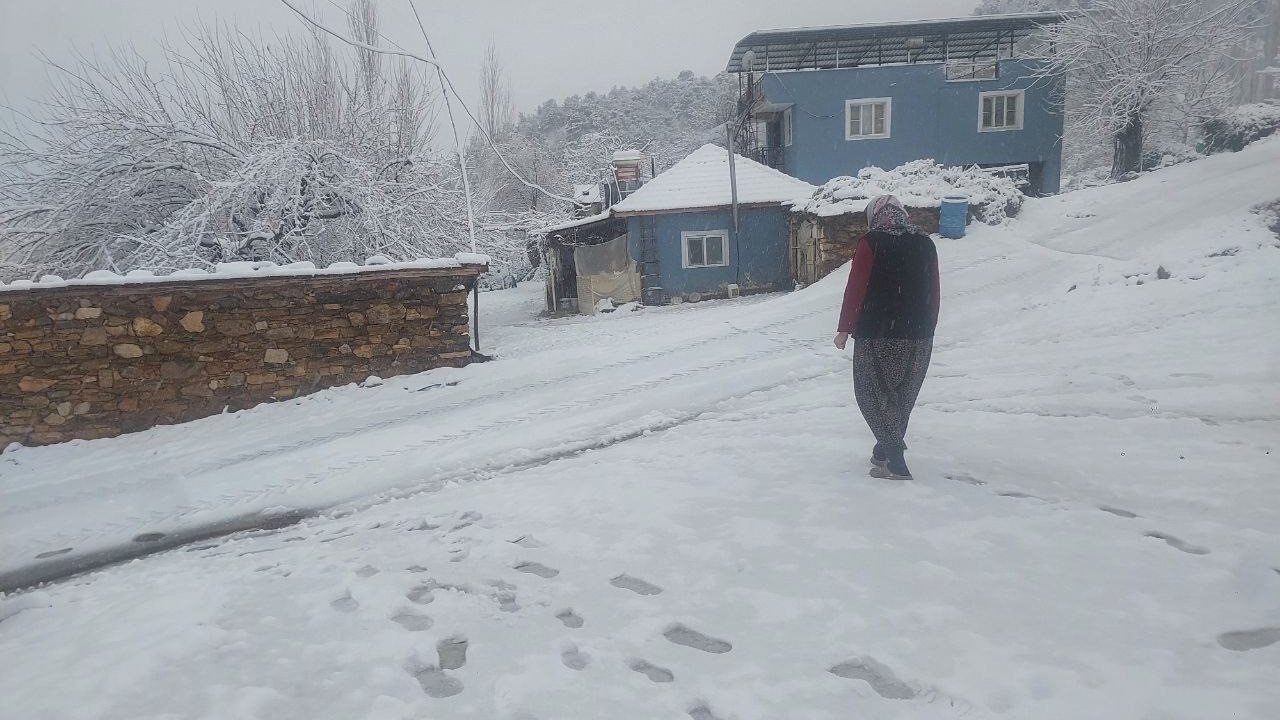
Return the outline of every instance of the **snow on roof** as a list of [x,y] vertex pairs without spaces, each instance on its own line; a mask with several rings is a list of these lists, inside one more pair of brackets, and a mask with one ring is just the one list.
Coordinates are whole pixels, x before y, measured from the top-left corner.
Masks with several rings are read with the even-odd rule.
[[573,199],[578,202],[589,203],[600,202],[602,198],[599,184],[574,184]]
[[[732,203],[728,150],[708,143],[695,151],[612,207],[616,213],[648,212],[728,206]],[[810,196],[817,187],[742,156],[735,154],[735,169],[738,202],[742,204],[783,203]]]
[[629,150],[621,150],[615,151],[612,155],[613,162],[626,161],[641,161],[645,159],[645,155],[642,151],[633,149]]
[[611,215],[611,209],[606,209],[600,213],[593,215],[566,221],[534,230],[529,232],[535,235],[544,235],[581,226],[587,225],[609,219]]
[[0,282],[0,292],[36,289],[48,289],[72,286],[107,286],[200,280],[235,279],[269,277],[303,277],[350,274],[369,272],[420,269],[449,269],[490,264],[490,256],[471,253],[458,253],[453,258],[435,259],[422,259],[400,262],[394,262],[382,255],[371,256],[361,265],[351,262],[336,262],[325,268],[317,268],[312,262],[298,262],[282,265],[267,261],[219,263],[210,271],[198,268],[178,270],[168,275],[159,275],[147,270],[135,270],[123,275],[103,270],[89,272],[82,278],[68,280],[54,275],[43,275],[39,281],[16,280],[7,284]]

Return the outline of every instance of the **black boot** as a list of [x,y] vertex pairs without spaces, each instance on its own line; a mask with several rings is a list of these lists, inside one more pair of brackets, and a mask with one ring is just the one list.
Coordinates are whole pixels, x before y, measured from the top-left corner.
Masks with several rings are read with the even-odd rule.
[[870,460],[871,465],[878,468],[884,468],[888,462],[888,455],[878,441],[873,448]]
[[888,452],[885,465],[873,467],[870,472],[871,476],[884,479],[903,480],[911,480],[912,476],[905,462],[903,449],[899,448]]
[[903,450],[899,449],[895,453],[891,453],[887,465],[887,469],[890,474],[890,479],[904,481],[913,479],[911,473],[906,464]]

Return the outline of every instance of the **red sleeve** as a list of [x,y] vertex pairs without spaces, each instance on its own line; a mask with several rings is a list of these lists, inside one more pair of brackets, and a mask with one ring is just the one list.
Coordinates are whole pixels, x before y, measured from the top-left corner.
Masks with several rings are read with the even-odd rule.
[[838,332],[853,333],[856,327],[867,289],[874,260],[874,252],[864,236],[860,241],[856,248],[849,278],[847,283],[838,326]]
[[940,311],[940,275],[939,262],[937,256],[935,255],[932,271],[932,285],[931,302],[932,316],[936,324]]

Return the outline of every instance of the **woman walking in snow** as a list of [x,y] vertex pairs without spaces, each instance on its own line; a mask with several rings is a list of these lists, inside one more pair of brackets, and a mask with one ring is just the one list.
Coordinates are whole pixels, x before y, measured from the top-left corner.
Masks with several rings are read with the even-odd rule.
[[851,334],[854,338],[854,391],[860,409],[876,440],[871,459],[871,476],[907,480],[912,479],[904,457],[904,440],[908,421],[929,366],[939,309],[939,275],[936,248],[930,238],[908,223],[907,213],[896,197],[889,195],[873,198],[866,207],[869,231],[857,244],[834,342],[843,351]]

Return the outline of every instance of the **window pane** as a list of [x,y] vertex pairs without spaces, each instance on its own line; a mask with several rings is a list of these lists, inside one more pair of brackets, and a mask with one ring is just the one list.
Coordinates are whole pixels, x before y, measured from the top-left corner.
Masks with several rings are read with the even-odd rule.
[[1016,95],[1007,97],[1006,102],[1006,112],[1005,125],[1009,127],[1015,127],[1018,123],[1017,119],[1018,107],[1018,97]]
[[874,121],[872,133],[879,135],[885,133],[885,104],[878,103],[873,106],[873,113]]
[[705,256],[703,244],[703,237],[699,236],[687,237],[687,253],[689,266],[700,266],[705,265]]
[[850,135],[862,135],[861,116],[861,112],[862,106],[858,105],[850,105],[849,112]]
[[724,246],[724,239],[719,236],[707,236],[705,239],[705,255],[706,265],[725,265]]

